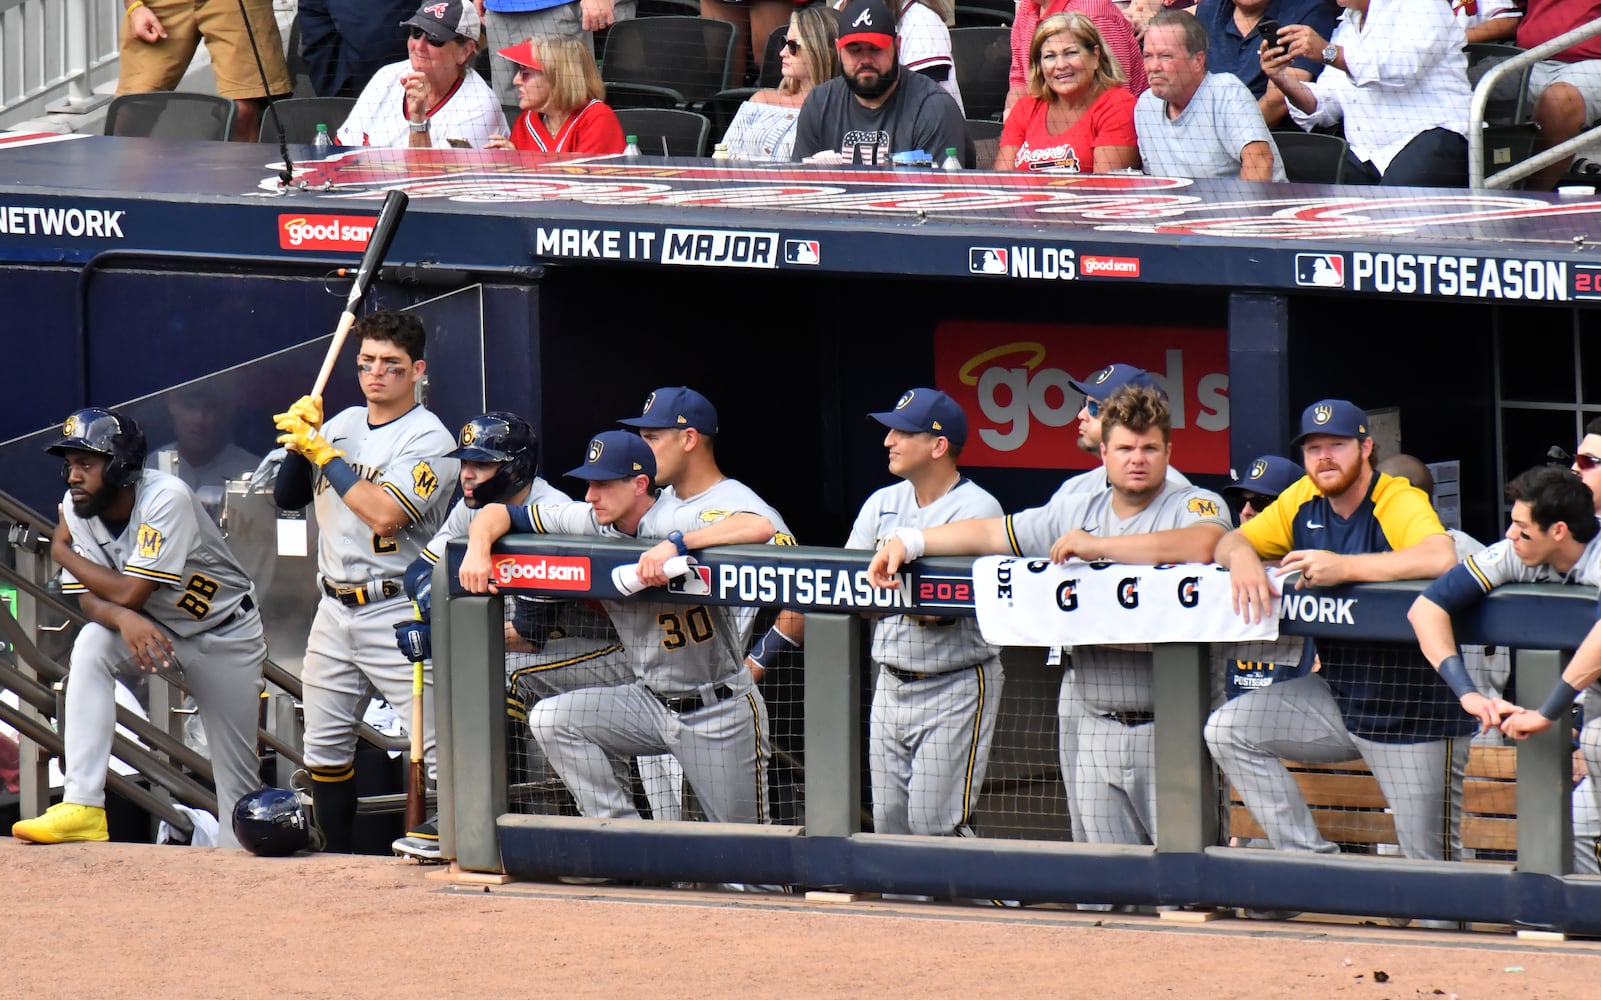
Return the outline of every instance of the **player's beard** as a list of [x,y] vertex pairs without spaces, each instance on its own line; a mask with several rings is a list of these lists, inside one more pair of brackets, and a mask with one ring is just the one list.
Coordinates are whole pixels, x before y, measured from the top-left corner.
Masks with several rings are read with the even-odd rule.
[[109,483],[103,483],[98,490],[88,495],[84,502],[73,502],[73,511],[76,516],[85,519],[96,517],[107,509],[117,498],[119,488]]
[[880,97],[889,92],[897,83],[900,70],[899,63],[896,61],[891,63],[889,69],[882,74],[878,74],[875,82],[869,85],[861,84],[857,76],[845,75],[844,79],[848,89],[857,96],[869,99]]
[[1342,495],[1360,479],[1363,469],[1364,458],[1359,455],[1358,459],[1349,469],[1339,468],[1340,476],[1333,486],[1325,489],[1322,485],[1320,480],[1314,476],[1313,480],[1325,497],[1336,497]]

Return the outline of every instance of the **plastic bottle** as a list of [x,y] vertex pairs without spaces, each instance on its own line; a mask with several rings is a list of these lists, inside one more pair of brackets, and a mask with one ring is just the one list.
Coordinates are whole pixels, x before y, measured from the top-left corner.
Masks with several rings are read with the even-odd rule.
[[626,145],[623,154],[624,160],[635,161],[641,159],[642,153],[636,135],[627,135],[625,138]]
[[317,131],[313,141],[313,145],[319,158],[327,156],[332,152],[333,144],[326,124],[320,122],[317,126]]
[[964,169],[955,147],[947,147],[945,151],[945,157],[942,163],[942,169],[946,171],[959,171]]
[[719,142],[715,145],[712,157],[713,161],[718,161],[727,162],[732,160],[732,155],[726,143]]

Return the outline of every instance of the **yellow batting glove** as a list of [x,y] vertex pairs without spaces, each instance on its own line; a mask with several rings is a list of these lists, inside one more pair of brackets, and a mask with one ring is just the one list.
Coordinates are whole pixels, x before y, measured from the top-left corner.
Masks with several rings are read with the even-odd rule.
[[277,442],[287,449],[298,453],[320,468],[336,457],[343,457],[344,453],[331,445],[318,431],[299,419],[291,417],[278,426],[286,432],[277,438]]
[[287,413],[298,417],[311,427],[320,430],[324,420],[323,402],[321,396],[303,396],[288,408]]

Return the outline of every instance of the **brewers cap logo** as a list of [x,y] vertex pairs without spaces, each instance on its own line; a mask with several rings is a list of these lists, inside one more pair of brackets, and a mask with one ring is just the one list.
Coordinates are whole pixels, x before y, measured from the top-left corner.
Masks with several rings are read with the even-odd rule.
[[649,413],[656,400],[656,393],[652,392],[647,397],[642,411],[642,415]]
[[1328,423],[1333,415],[1332,407],[1326,404],[1320,404],[1314,408],[1313,419],[1315,424],[1322,425]]
[[68,417],[64,424],[62,432],[63,436],[69,438],[79,436],[78,422],[75,414]]
[[1253,464],[1248,474],[1248,478],[1255,480],[1261,478],[1267,472],[1267,464],[1264,460],[1258,459]]
[[476,439],[477,435],[476,425],[472,423],[465,424],[460,432],[459,439],[460,445],[464,447],[471,446]]
[[439,479],[427,462],[419,462],[414,466],[412,473],[414,493],[423,500],[429,499],[439,487]]
[[908,390],[899,399],[894,408],[897,410],[903,409],[911,403],[915,397],[915,390]]
[[1111,365],[1100,370],[1091,376],[1089,381],[1095,384],[1101,384],[1111,377],[1113,370]]
[[599,462],[603,453],[605,444],[601,439],[596,438],[591,441],[586,462],[592,465]]
[[1217,516],[1219,510],[1215,502],[1201,497],[1195,497],[1188,501],[1187,508],[1191,513],[1201,516]]

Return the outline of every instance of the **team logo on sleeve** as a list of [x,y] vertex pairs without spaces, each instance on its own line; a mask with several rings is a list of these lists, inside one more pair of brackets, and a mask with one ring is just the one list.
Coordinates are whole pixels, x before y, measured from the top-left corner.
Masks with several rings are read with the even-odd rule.
[[1216,503],[1203,497],[1194,497],[1188,501],[1187,506],[1188,511],[1199,516],[1218,517],[1218,507]]
[[724,510],[704,510],[699,513],[699,518],[702,522],[710,524],[721,520],[735,512]]
[[435,492],[439,485],[439,479],[427,462],[418,462],[412,470],[413,492],[423,500],[429,499]]
[[780,546],[797,546],[798,542],[794,535],[781,531],[776,531],[771,543]]
[[153,559],[159,556],[164,540],[162,535],[159,531],[147,524],[142,523],[139,527],[136,538],[136,547],[140,558]]

